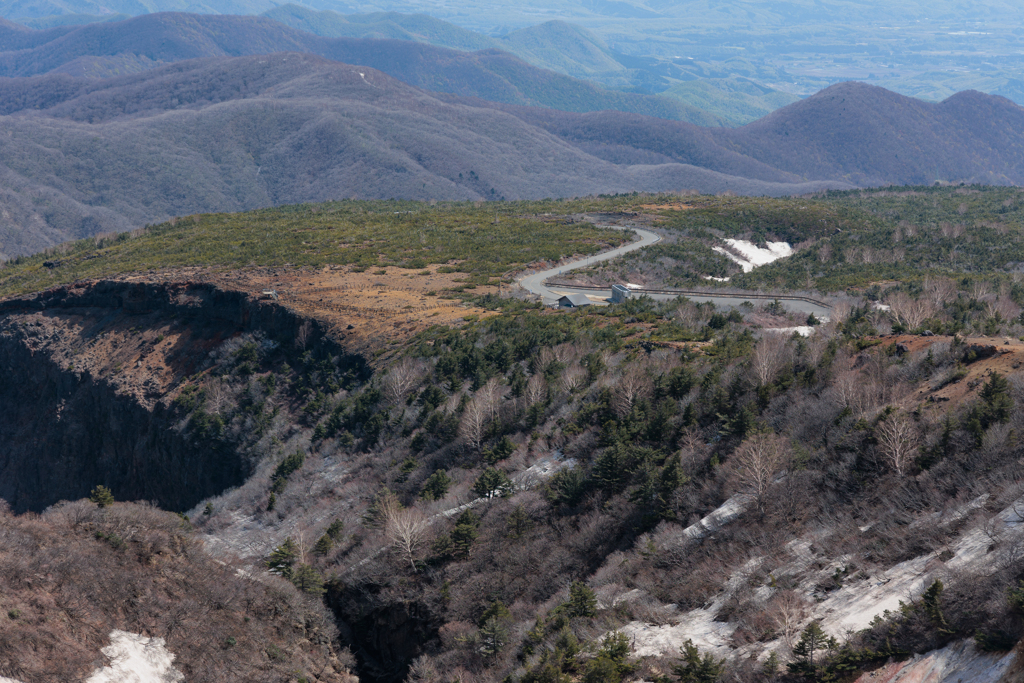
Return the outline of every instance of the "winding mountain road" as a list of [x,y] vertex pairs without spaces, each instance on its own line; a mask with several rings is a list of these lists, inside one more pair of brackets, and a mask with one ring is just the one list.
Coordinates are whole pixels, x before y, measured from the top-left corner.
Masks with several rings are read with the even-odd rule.
[[[659,242],[662,238],[654,233],[633,225],[617,225],[594,221],[597,227],[632,231],[639,235],[640,239],[617,248],[546,270],[526,275],[518,280],[519,284],[532,293],[541,296],[544,305],[554,305],[561,296],[574,293],[581,293],[588,296],[595,305],[606,305],[611,293],[610,289],[585,288],[562,285],[547,285],[546,280],[570,271],[612,259]],[[638,289],[634,292],[662,301],[668,301],[683,296],[696,303],[711,302],[721,306],[735,307],[753,298],[759,299],[766,298],[764,294],[753,292],[733,292],[726,294],[686,291],[673,292],[664,290],[652,291]],[[830,305],[808,299],[773,295],[769,298],[777,299],[787,311],[806,314],[811,313],[820,318],[827,319],[830,314]]]
[[559,291],[554,291],[546,285],[545,280],[563,273],[612,259],[659,242],[661,237],[652,232],[629,225],[623,226],[597,223],[598,227],[633,231],[639,235],[640,239],[629,244],[554,268],[524,276],[519,280],[519,284],[529,291],[542,297],[544,304],[554,304],[567,288],[558,286]]

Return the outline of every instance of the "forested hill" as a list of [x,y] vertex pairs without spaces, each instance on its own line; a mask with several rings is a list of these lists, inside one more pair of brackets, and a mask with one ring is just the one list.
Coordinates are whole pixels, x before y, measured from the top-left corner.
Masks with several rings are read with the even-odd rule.
[[0,255],[22,255],[68,239],[130,229],[174,216],[352,197],[373,198],[507,200],[622,192],[691,190],[773,196],[870,185],[972,181],[1002,184],[1024,184],[1024,110],[1001,98],[967,92],[940,104],[929,104],[859,84],[841,84],[742,129],[703,128],[680,122],[619,112],[571,113],[426,92],[369,68],[296,53],[183,61],[128,76],[88,80],[60,74],[2,80],[0,112],[9,135],[0,142],[0,172],[5,180],[0,203],[10,220],[0,229]]
[[618,163],[653,163],[675,161],[748,177],[767,177],[782,170],[802,179],[842,179],[861,186],[896,184],[931,184],[938,181],[1017,185],[1024,183],[1024,108],[1004,98],[974,91],[962,92],[940,103],[930,103],[862,83],[846,82],[831,87],[809,98],[783,108],[755,122],[739,128],[704,128],[617,112],[601,112],[579,115],[544,110],[502,107],[597,156]]
[[35,251],[64,240],[129,229],[175,216],[351,197],[471,200],[516,199],[686,188],[760,195],[800,194],[828,187],[850,187],[842,182],[805,183],[787,172],[753,179],[680,164],[622,165],[602,160],[513,115],[486,107],[446,102],[370,68],[339,63],[309,54],[284,54],[185,61],[125,77],[96,80],[57,75],[5,80],[0,86],[0,106],[7,135],[0,140],[0,206],[8,219],[0,228],[0,254],[15,255]]
[[727,146],[767,164],[808,178],[847,177],[857,184],[870,185],[892,182],[914,184],[961,179],[994,184],[1024,184],[1024,108],[1005,98],[973,91],[960,92],[940,103],[930,103],[862,83],[841,83],[738,129],[713,132],[714,137]]
[[673,99],[605,90],[596,85],[533,66],[508,53],[497,49],[466,52],[405,40],[319,36],[294,29],[266,17],[162,13],[145,15],[122,21],[36,31],[14,26],[0,26],[0,76],[17,77],[59,72],[83,77],[106,77],[137,72],[170,62],[203,57],[254,55],[287,51],[312,53],[340,62],[370,66],[417,87],[519,105],[551,107],[571,111],[620,110],[706,125],[720,125],[722,120]]

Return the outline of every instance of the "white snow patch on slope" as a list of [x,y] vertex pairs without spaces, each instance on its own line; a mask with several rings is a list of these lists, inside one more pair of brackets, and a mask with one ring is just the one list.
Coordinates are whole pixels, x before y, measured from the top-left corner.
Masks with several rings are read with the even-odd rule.
[[1,676],[0,677],[0,683],[21,683],[21,682],[14,679],[9,678]]
[[185,681],[183,674],[173,667],[174,654],[166,649],[164,640],[160,638],[149,638],[115,629],[110,635],[111,644],[100,651],[111,660],[110,665],[97,670],[87,679],[86,683],[176,683]]
[[1019,679],[1012,670],[1017,659],[1016,653],[1012,652],[1003,655],[979,652],[971,640],[954,643],[903,662],[892,662],[874,671],[862,674],[855,683],[1008,683]]
[[782,333],[792,335],[794,332],[804,337],[809,337],[814,331],[814,326],[795,326],[793,327],[771,328],[764,328],[762,332]]
[[737,493],[728,499],[716,509],[698,522],[686,528],[683,533],[690,538],[698,538],[716,530],[725,524],[730,522],[744,512],[754,499],[750,494]]
[[767,242],[767,248],[761,248],[746,240],[724,239],[729,248],[713,246],[714,251],[721,253],[742,267],[743,272],[750,272],[756,267],[765,265],[782,258],[790,256],[794,253],[794,249],[787,242]]
[[735,624],[714,621],[714,613],[708,610],[694,610],[682,616],[680,623],[673,625],[654,625],[634,621],[619,629],[634,645],[633,655],[637,657],[654,657],[677,654],[683,643],[690,639],[702,652],[710,652],[718,656],[724,656],[729,654],[728,640],[736,628]]
[[[996,571],[1000,562],[1004,561],[998,548],[990,554],[988,548],[994,544],[990,534],[994,534],[1000,545],[1012,546],[1008,541],[1024,532],[1024,524],[1015,509],[1024,509],[1024,499],[1020,499],[994,517],[986,530],[979,528],[964,535],[952,548],[954,555],[942,566],[936,552],[904,562],[877,574],[869,583],[859,582],[845,586],[817,605],[811,618],[820,619],[822,627],[829,633],[842,634],[848,629],[857,630],[867,627],[872,619],[886,610],[894,611],[898,609],[900,600],[907,602],[920,596],[935,577],[937,571],[982,570],[988,567],[990,571]],[[982,499],[977,499],[966,505],[967,509],[981,505]]]

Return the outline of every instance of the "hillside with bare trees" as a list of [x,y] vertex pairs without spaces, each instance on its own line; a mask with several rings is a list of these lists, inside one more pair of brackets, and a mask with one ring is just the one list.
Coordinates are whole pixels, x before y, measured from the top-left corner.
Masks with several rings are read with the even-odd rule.
[[[4,588],[0,616],[0,674],[26,682],[57,679],[34,654],[73,634],[78,614],[91,614],[85,646],[53,660],[53,670],[80,675],[113,628],[162,639],[195,679],[259,680],[287,669],[308,679],[345,674],[347,648],[357,677],[366,681],[679,681],[801,682],[919,671],[928,662],[983,683],[1018,681],[1024,621],[1024,494],[1020,474],[1024,283],[1015,271],[990,266],[984,249],[900,281],[865,281],[840,293],[815,292],[830,308],[826,321],[795,313],[766,298],[725,310],[683,299],[659,302],[643,297],[569,312],[542,308],[519,290],[500,264],[511,263],[523,227],[570,229],[583,211],[679,230],[686,210],[724,236],[749,198],[687,197],[695,208],[679,209],[679,197],[625,197],[520,205],[529,213],[492,217],[486,207],[351,202],[181,221],[107,243],[79,242],[61,255],[24,258],[0,271],[3,287],[21,294],[0,301],[0,432],[18,440],[8,471],[39,472],[59,483],[62,467],[37,443],[80,443],[89,500],[49,505],[43,489],[27,507],[42,512],[0,516]],[[1001,207],[1007,244],[1023,234],[1005,189],[958,187],[844,193],[814,200],[838,213],[863,244],[880,229],[927,236],[949,202],[967,237]],[[347,276],[380,294],[416,277],[445,285],[423,296],[462,300],[458,315],[419,313],[425,324],[409,325],[406,308],[362,307],[359,289],[321,283]],[[764,201],[761,228],[767,236],[835,237],[816,217],[801,222],[809,198]],[[434,260],[390,262],[360,227],[401,216]],[[184,517],[118,501],[150,492],[125,473],[124,463],[165,470],[149,487],[193,481],[199,497],[165,499]],[[196,229],[205,233],[208,268],[167,264]],[[450,259],[470,224],[496,261]],[[273,225],[279,236],[239,266],[235,246]],[[342,264],[316,262],[312,241],[323,251],[340,242],[367,256]],[[123,583],[84,587],[80,565],[127,573]],[[42,378],[27,432],[21,378],[35,368]],[[823,246],[812,242],[761,269],[803,269],[801,254]],[[564,255],[589,248],[552,231],[544,244]],[[103,406],[130,406],[148,419],[119,420]],[[244,477],[221,482],[217,467],[244,462]],[[284,601],[271,618],[260,611],[265,593]],[[133,265],[147,253],[162,270],[142,273]],[[936,213],[915,219],[907,209],[921,200]],[[602,231],[583,225],[573,239],[602,239]],[[62,616],[67,594],[81,611]],[[272,260],[292,247],[290,265]],[[55,557],[82,559],[64,570]]]

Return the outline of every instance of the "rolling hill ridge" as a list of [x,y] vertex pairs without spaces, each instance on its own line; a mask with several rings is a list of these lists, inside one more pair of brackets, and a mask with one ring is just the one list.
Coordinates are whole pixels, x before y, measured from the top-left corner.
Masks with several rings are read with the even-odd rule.
[[266,17],[163,13],[143,15],[129,20],[33,32],[17,27],[0,27],[0,76],[19,77],[59,72],[82,77],[105,77],[134,73],[166,63],[195,58],[263,54],[286,51],[311,53],[337,61],[370,66],[417,87],[513,104],[550,107],[574,111],[616,109],[706,125],[721,125],[721,119],[671,98],[605,90],[588,82],[533,66],[507,52],[493,48],[472,53],[407,40],[318,36],[294,29]]
[[0,173],[5,180],[0,201],[9,218],[0,235],[0,252],[10,255],[31,252],[63,240],[128,229],[174,216],[352,197],[472,200],[533,198],[697,187],[708,192],[782,195],[850,185],[840,182],[795,183],[795,176],[782,172],[751,179],[685,164],[616,164],[599,158],[510,113],[455,98],[445,101],[367,67],[356,67],[305,54],[289,54],[185,61],[129,76],[99,80],[53,75],[4,81],[0,109],[8,136],[0,140]]

